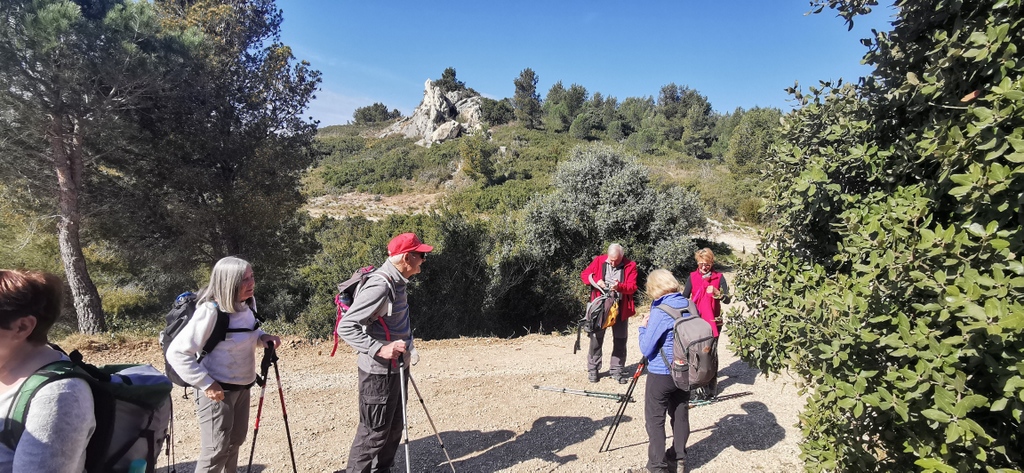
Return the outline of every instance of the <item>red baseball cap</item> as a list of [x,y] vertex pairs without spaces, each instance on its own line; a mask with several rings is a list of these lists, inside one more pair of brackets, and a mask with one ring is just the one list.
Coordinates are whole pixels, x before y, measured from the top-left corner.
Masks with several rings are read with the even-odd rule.
[[414,233],[403,233],[393,238],[388,245],[388,252],[390,256],[411,252],[420,252],[427,253],[433,250],[432,246],[422,243]]

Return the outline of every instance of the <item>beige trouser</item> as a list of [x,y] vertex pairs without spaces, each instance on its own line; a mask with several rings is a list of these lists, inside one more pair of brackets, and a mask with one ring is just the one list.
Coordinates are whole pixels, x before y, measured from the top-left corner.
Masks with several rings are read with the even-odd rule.
[[244,443],[248,429],[250,397],[250,388],[224,392],[224,401],[211,401],[201,390],[195,389],[197,417],[198,415],[201,438],[201,448],[195,471],[197,473],[214,473],[229,472],[233,473],[237,471],[239,448]]

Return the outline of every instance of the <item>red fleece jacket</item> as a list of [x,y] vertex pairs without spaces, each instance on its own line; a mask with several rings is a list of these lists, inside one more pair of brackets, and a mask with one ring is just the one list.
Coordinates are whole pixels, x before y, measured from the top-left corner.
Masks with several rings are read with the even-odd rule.
[[[635,314],[635,308],[634,295],[637,290],[637,271],[635,262],[627,258],[623,258],[623,281],[620,281],[618,290],[622,295],[622,303],[620,307],[620,317],[625,320]],[[581,278],[584,284],[590,285],[589,276],[593,276],[594,282],[599,281],[604,279],[603,270],[604,265],[607,260],[607,255],[603,254],[595,257],[591,263],[581,274]],[[591,302],[601,294],[599,290],[592,288],[591,293]]]

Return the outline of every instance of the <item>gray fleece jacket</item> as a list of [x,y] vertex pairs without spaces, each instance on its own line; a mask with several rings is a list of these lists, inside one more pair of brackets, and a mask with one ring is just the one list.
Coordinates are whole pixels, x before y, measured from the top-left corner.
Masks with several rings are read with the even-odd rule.
[[[405,360],[408,365],[408,352],[413,346],[410,312],[407,297],[407,287],[408,281],[390,261],[386,261],[383,265],[369,277],[356,294],[350,309],[346,312],[338,326],[338,336],[358,352],[357,365],[361,371],[372,374],[387,374],[390,361],[375,356],[382,347],[392,341],[405,340],[407,353]],[[393,300],[389,295],[393,288]],[[391,308],[389,316],[389,301]]]

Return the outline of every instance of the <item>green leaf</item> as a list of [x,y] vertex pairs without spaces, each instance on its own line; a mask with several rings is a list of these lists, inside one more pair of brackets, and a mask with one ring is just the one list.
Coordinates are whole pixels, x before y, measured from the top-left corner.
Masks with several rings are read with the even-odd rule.
[[922,415],[929,419],[943,423],[948,423],[950,420],[950,416],[942,411],[935,409],[926,409],[920,412]]
[[977,149],[982,150],[987,150],[991,149],[995,147],[997,143],[997,139],[993,137],[988,141],[984,143],[977,146]]
[[988,400],[985,396],[974,394],[965,397],[958,402],[953,410],[953,414],[958,418],[963,418],[971,411],[988,403]]
[[983,237],[987,236],[985,231],[985,227],[980,224],[975,222],[969,225],[966,230],[973,235],[979,237]]
[[1018,101],[1024,99],[1024,92],[1017,90],[1010,90],[1003,93],[1003,97],[1009,100]]
[[940,460],[933,458],[922,458],[915,461],[915,465],[916,465],[922,468],[926,471],[933,470],[945,473],[956,473],[957,470],[947,465]]
[[970,110],[974,115],[984,122],[990,121],[993,117],[993,113],[990,109],[979,107]]
[[972,190],[974,186],[973,185],[969,186],[960,186],[950,189],[949,194],[955,197],[962,197]]

